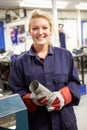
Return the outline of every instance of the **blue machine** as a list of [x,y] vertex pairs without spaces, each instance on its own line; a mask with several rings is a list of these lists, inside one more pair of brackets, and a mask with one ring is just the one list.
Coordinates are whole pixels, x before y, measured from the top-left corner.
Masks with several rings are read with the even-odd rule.
[[[13,114],[17,115],[16,116],[16,129],[14,130],[29,130],[28,117],[27,109],[21,98],[19,94],[14,94],[9,96],[1,98],[0,99],[0,119],[5,118],[8,116],[12,115]],[[0,126],[0,130],[10,130],[12,129],[1,127],[3,126]]]

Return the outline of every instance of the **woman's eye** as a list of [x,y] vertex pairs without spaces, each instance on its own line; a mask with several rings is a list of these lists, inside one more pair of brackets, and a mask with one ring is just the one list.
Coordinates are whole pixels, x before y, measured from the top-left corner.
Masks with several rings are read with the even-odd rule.
[[[34,28],[31,29],[33,30],[38,30],[39,28],[38,27],[34,27]],[[48,29],[48,27],[42,27],[43,31],[44,30]]]
[[48,29],[48,27],[43,27],[43,29]]
[[32,28],[32,30],[37,30],[39,28],[34,27],[36,28]]

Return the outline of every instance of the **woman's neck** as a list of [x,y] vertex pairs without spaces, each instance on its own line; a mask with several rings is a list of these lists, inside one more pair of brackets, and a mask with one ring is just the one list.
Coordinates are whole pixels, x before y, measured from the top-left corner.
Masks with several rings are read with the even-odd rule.
[[45,59],[46,56],[48,52],[49,47],[46,43],[46,45],[35,45],[37,44],[33,45],[33,47],[38,57]]

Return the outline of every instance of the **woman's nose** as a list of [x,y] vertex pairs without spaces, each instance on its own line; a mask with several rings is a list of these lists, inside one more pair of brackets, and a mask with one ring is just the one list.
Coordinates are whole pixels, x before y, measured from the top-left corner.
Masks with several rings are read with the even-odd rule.
[[43,33],[43,29],[41,27],[38,31],[39,34],[42,34]]

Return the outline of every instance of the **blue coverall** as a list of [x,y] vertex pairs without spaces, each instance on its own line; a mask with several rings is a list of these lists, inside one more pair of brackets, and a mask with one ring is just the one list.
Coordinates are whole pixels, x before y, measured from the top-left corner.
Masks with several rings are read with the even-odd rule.
[[80,90],[79,92],[80,86],[80,82],[78,76],[78,74],[74,66],[74,62],[73,58],[71,54],[68,50],[61,48],[54,47],[50,46],[48,54],[43,62],[41,61],[31,47],[30,50],[19,56],[17,58],[13,64],[10,73],[9,80],[9,84],[13,93],[18,93],[22,96],[30,92],[29,90],[29,86],[32,80],[37,80],[42,84],[48,88],[50,90],[54,92],[59,90],[65,86],[68,86],[72,94],[73,99],[71,103],[68,105],[64,106],[61,110],[57,111],[48,112],[45,106],[40,106],[33,112],[29,112],[29,125],[30,129],[28,130],[77,130],[76,119],[76,117],[73,109],[73,105],[78,105],[80,100]]

